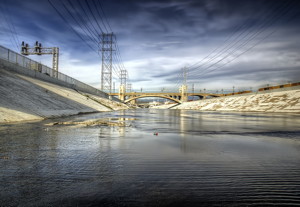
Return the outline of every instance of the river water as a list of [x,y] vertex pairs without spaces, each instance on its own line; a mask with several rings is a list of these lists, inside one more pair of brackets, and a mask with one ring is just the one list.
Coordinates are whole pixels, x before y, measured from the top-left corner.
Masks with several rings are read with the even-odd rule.
[[[168,110],[138,109],[132,110],[92,114],[43,121],[9,125],[0,125],[0,183],[1,189],[0,206],[239,206],[300,205],[300,116],[288,114],[202,112],[183,110]],[[103,118],[112,122],[125,122],[126,127],[116,126],[50,125],[56,122],[76,122]]]

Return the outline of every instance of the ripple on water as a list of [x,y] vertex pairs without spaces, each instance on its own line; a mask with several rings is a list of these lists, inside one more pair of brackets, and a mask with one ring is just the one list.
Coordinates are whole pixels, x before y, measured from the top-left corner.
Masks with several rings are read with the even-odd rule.
[[[8,126],[2,126],[0,145],[0,156],[6,159],[0,159],[1,169],[0,173],[1,205],[8,206],[147,206],[280,206],[300,205],[300,134],[297,125],[297,117],[273,116],[262,115],[248,116],[235,113],[206,113],[183,111],[170,111],[150,110],[138,110],[89,115],[62,119],[64,121],[110,118],[133,122],[132,126],[127,128],[109,127],[72,127],[50,126],[46,132],[42,123]],[[152,135],[154,131],[159,132],[157,136]],[[268,119],[275,125],[268,124]]]

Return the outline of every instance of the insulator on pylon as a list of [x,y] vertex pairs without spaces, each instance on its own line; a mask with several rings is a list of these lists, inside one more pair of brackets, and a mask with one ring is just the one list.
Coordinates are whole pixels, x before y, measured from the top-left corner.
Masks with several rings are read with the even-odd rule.
[[41,52],[42,48],[42,44],[40,42],[39,45],[39,55],[41,55],[41,54],[42,50]]
[[36,41],[35,44],[35,51],[37,54],[39,49],[38,48],[38,41]]
[[23,41],[22,42],[22,46],[21,50],[22,54],[27,55],[28,55],[28,44],[24,44],[26,43]]

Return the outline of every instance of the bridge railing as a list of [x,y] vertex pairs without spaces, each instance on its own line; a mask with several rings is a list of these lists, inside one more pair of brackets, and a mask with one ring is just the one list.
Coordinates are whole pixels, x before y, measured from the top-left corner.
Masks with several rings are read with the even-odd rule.
[[[73,78],[60,72],[56,72],[51,68],[38,62],[28,58],[0,45],[0,59],[7,61],[23,68],[31,70],[41,74],[47,75],[49,77],[53,78],[52,81],[53,83],[56,80],[62,81],[68,85],[75,89],[81,90],[82,92],[91,93],[91,94],[106,98],[110,98],[108,94],[93,87],[80,81]],[[112,98],[116,101],[120,100],[116,98]]]

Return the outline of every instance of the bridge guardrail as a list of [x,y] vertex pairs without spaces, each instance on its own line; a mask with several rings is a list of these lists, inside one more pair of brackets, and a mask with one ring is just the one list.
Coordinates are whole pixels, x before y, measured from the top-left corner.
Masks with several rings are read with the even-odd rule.
[[[56,80],[62,81],[66,83],[70,86],[75,89],[81,90],[83,92],[89,93],[105,98],[109,98],[108,94],[93,87],[89,85],[75,79],[71,77],[60,72],[57,72],[47,66],[33,60],[17,53],[11,50],[0,45],[0,59],[7,61],[23,68],[24,68],[43,74],[55,79]],[[113,100],[117,101],[121,101],[118,99],[113,97]],[[55,77],[56,75],[57,73],[57,77]],[[54,80],[51,82],[55,82]]]

